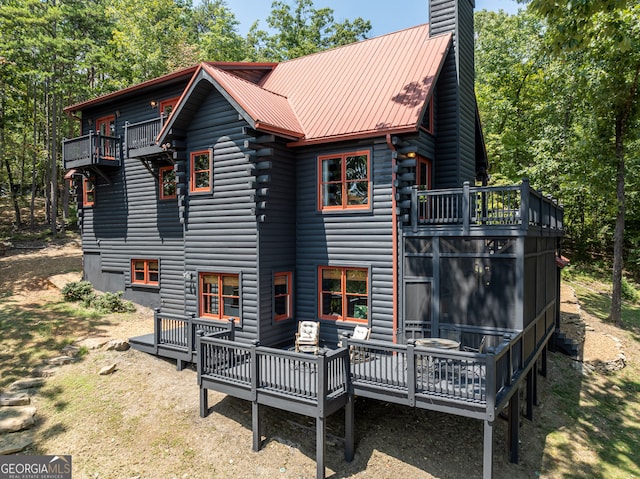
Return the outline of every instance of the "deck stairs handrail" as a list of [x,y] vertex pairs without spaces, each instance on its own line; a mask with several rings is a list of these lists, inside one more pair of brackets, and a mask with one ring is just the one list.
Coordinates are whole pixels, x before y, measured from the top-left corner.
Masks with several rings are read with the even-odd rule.
[[473,228],[489,228],[504,227],[525,231],[534,228],[559,234],[563,231],[563,209],[556,200],[531,188],[528,180],[524,179],[520,185],[487,187],[473,187],[467,182],[460,188],[454,188],[434,190],[423,190],[418,187],[412,187],[411,210],[411,227],[415,231],[424,226],[435,227],[454,226],[462,228],[462,234],[467,235]]
[[154,311],[154,331],[156,354],[158,348],[161,347],[190,354],[195,348],[195,340],[197,332],[200,331],[204,334],[212,333],[233,331],[235,328],[234,318],[223,322],[214,322],[210,320],[200,320],[193,315],[189,316],[180,315],[161,312],[160,308]]

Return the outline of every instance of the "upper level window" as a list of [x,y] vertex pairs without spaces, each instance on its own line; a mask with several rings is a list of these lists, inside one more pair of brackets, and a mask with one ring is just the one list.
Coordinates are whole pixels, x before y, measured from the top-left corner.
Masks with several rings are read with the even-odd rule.
[[94,206],[95,202],[95,188],[94,179],[85,177],[83,180],[83,186],[82,190],[83,194],[83,199],[82,203],[84,207]]
[[212,155],[211,150],[206,150],[202,151],[194,152],[190,154],[190,192],[206,192],[211,191],[212,177]]
[[423,119],[420,126],[428,133],[433,134],[434,131],[433,126],[434,121],[433,116],[433,97],[429,102],[426,109]]
[[419,156],[417,157],[416,172],[416,185],[422,190],[430,190],[432,187],[432,183],[431,162],[425,158]]
[[350,153],[324,156],[319,157],[319,210],[346,209],[369,209],[370,187],[370,162],[368,150]]
[[151,285],[159,285],[159,260],[143,259],[133,259],[131,263],[132,281],[133,284]]
[[239,320],[240,310],[240,279],[239,274],[200,273],[199,278],[199,312],[201,317],[216,319],[233,318]]
[[274,274],[274,316],[275,320],[280,320],[292,318],[292,272],[283,272]]
[[160,101],[160,105],[159,110],[161,116],[168,117],[172,112],[179,101],[179,97],[174,97],[176,98],[172,98]]
[[173,166],[168,166],[159,168],[159,183],[160,199],[162,200],[176,198],[176,181],[175,172]]
[[319,318],[343,321],[368,322],[368,305],[369,301],[368,292],[368,270],[361,268],[331,267],[319,267],[319,278],[320,287],[319,296]]
[[115,115],[110,115],[112,116],[103,117],[96,120],[96,133],[101,136],[98,137],[100,153],[103,159],[111,160],[115,160],[116,146],[113,140],[106,139],[101,137],[115,137]]

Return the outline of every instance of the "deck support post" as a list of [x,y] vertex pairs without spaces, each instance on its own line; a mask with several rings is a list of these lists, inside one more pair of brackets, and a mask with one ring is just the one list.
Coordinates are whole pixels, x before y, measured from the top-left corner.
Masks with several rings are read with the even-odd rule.
[[184,361],[181,359],[176,359],[176,370],[179,372],[183,370],[184,369],[185,361]]
[[326,421],[324,417],[317,416],[316,419],[316,452],[317,474],[317,479],[325,479],[325,437]]
[[[541,362],[540,373],[543,377],[547,378],[548,359],[548,355],[547,353],[548,349],[548,345],[545,345],[542,350],[541,355]],[[553,336],[550,342],[551,343],[553,343]]]
[[206,388],[201,385],[200,388],[200,417],[204,418],[208,416],[208,392]]
[[535,402],[536,389],[535,385],[536,367],[535,363],[526,376],[526,412],[525,417],[529,420],[533,420],[533,407]]
[[347,397],[347,402],[345,406],[345,461],[350,462],[354,459],[354,427],[355,423],[354,406],[354,401],[353,396],[350,392]]
[[260,405],[256,401],[252,401],[252,421],[253,443],[253,451],[259,451],[261,446],[262,433],[261,429],[260,410]]
[[484,423],[483,452],[483,479],[492,479],[493,451],[493,435],[494,421],[485,420]]
[[511,463],[517,464],[519,461],[519,427],[520,397],[519,392],[517,389],[509,401],[508,412],[508,433],[509,438],[508,442],[509,446],[509,459]]

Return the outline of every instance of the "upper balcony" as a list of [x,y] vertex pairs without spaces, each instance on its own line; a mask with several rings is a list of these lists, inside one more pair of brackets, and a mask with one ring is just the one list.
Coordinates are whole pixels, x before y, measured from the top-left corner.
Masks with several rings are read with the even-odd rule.
[[483,236],[488,235],[563,236],[563,209],[553,197],[546,196],[531,188],[526,179],[520,185],[488,187],[472,187],[467,183],[461,188],[434,190],[420,190],[415,186],[412,191],[410,214],[410,226],[413,231],[436,231],[441,235]]
[[163,151],[161,147],[157,142],[158,136],[165,122],[167,116],[164,115],[148,120],[135,123],[125,123],[125,156],[128,158],[144,158],[158,155]]
[[104,166],[117,167],[121,166],[121,141],[119,137],[103,135],[91,131],[86,135],[70,139],[64,139],[62,151],[64,168],[68,169],[95,166]]

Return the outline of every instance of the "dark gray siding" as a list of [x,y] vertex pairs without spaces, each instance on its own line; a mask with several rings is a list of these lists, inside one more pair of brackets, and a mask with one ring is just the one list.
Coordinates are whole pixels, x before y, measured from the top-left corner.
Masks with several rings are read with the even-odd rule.
[[475,182],[475,117],[473,4],[472,0],[431,0],[430,5],[430,27],[432,36],[454,31],[454,48],[449,52],[436,87],[438,109],[435,119],[437,134],[436,150],[437,160],[435,164],[434,186],[438,188],[459,187],[466,181]]
[[[85,269],[85,276],[99,290],[112,292],[124,289],[124,297],[150,307],[161,307],[163,311],[173,314],[184,314],[184,291],[183,232],[178,217],[178,209],[176,200],[159,201],[157,179],[158,167],[169,165],[164,161],[153,162],[151,173],[138,159],[124,159],[122,168],[104,171],[109,181],[96,174],[96,201],[95,206],[81,210],[83,251],[92,255],[99,255],[99,261],[91,261],[91,267]],[[85,131],[90,128],[86,119],[91,118],[94,126],[95,119],[116,113],[116,134],[122,136],[125,120],[133,123],[158,116],[158,110],[150,107],[150,99],[160,100],[179,96],[185,84],[174,85],[167,90],[158,90],[141,94],[133,100],[83,112]],[[158,259],[160,263],[160,287],[143,287],[131,284],[131,262],[133,258],[146,259]]]
[[241,322],[237,334],[239,338],[252,339],[257,337],[258,298],[257,243],[257,232],[256,217],[253,211],[252,192],[250,185],[250,162],[244,150],[243,141],[248,138],[241,131],[246,124],[228,102],[212,87],[199,108],[193,114],[188,130],[186,159],[191,152],[213,148],[213,187],[210,193],[189,193],[185,241],[185,269],[192,275],[185,288],[187,312],[198,315],[198,272],[232,273],[241,275]]
[[[318,316],[318,287],[317,268],[324,265],[364,267],[369,268],[371,281],[369,289],[370,299],[369,315],[373,338],[391,340],[393,336],[393,254],[392,236],[394,228],[392,221],[391,154],[384,139],[374,141],[346,144],[339,147],[308,150],[299,154],[297,161],[297,225],[296,318],[300,320],[316,320]],[[317,157],[322,154],[354,151],[368,148],[371,152],[372,176],[372,211],[330,213],[317,212]],[[339,330],[352,331],[356,324],[330,321],[323,321],[321,325],[321,335],[326,342],[337,342]]]
[[[296,165],[294,153],[282,145],[275,145],[271,171],[266,172],[270,177],[270,181],[263,186],[269,188],[266,197],[259,197],[257,201],[266,201],[266,209],[257,212],[265,215],[264,221],[258,224],[259,234],[260,306],[259,313],[260,321],[259,339],[262,344],[273,345],[293,342],[294,334],[297,327],[295,305],[292,320],[273,321],[273,274],[280,272],[292,272],[294,285],[296,277]],[[295,299],[296,293],[295,287],[292,292]]]

